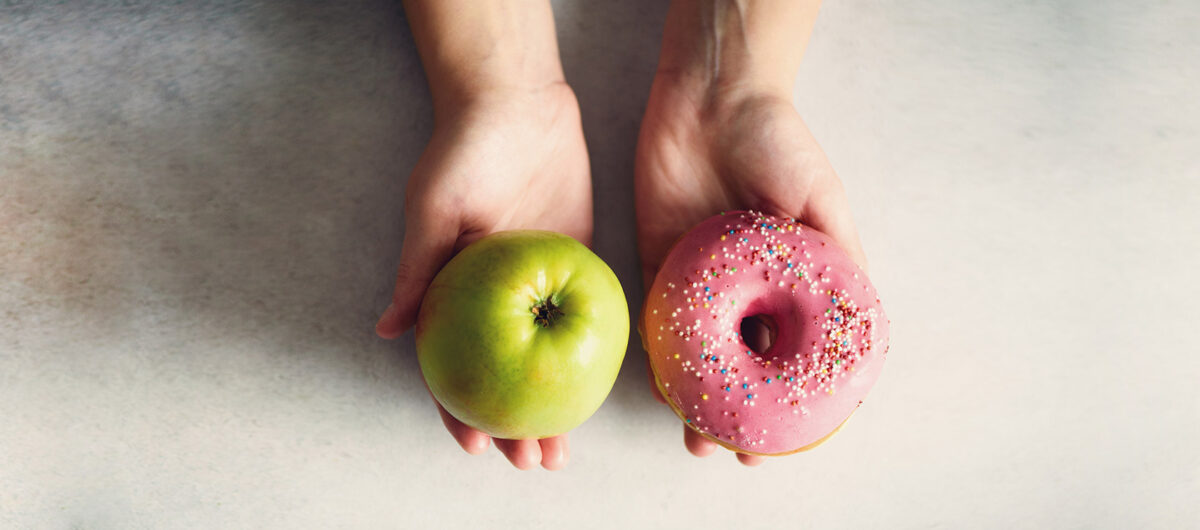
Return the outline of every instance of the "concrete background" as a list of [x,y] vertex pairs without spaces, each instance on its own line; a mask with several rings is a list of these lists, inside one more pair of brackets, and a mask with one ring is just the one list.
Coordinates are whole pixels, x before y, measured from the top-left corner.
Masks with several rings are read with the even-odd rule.
[[[516,472],[497,451],[470,458],[445,433],[419,379],[410,336],[393,343],[375,338],[371,326],[388,299],[401,242],[404,181],[431,130],[429,97],[402,10],[395,2],[6,2],[0,3],[0,528],[315,528],[486,527],[1173,528],[1200,526],[1200,338],[1195,334],[1200,278],[1200,5],[1189,1],[1021,2],[960,1],[828,2],[818,22],[796,92],[796,104],[843,177],[894,330],[889,364],[867,403],[843,432],[817,450],[745,469],[726,453],[699,461],[685,452],[675,416],[652,400],[636,347],[603,409],[572,435],[572,460],[565,472]],[[631,0],[600,3],[562,1],[555,4],[565,70],[581,101],[596,190],[596,250],[619,273],[634,308],[639,302],[630,178],[637,130],[656,60],[666,4]]]

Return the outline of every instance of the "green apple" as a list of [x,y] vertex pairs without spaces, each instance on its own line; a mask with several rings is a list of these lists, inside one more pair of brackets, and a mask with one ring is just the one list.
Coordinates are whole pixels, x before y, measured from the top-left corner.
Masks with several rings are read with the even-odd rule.
[[582,244],[569,236],[547,231],[521,230],[494,233],[462,249],[435,277],[423,299],[416,328],[417,353],[422,372],[433,397],[455,418],[492,436],[511,439],[543,438],[565,433],[582,423],[599,408],[615,382],[628,342],[629,320],[625,297],[617,277],[603,261]]

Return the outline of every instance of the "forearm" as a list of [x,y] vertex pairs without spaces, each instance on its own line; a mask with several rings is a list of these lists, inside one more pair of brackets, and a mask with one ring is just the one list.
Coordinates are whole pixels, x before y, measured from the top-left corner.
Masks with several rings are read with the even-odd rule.
[[535,90],[564,81],[558,51],[551,7],[548,0],[512,0],[481,2],[473,0],[404,0],[404,6],[428,79],[433,99],[436,119],[452,114],[454,110],[488,94],[512,90]]
[[820,4],[820,0],[673,0],[668,11],[658,69],[660,75],[674,78],[683,83],[718,91],[748,89],[790,95]]

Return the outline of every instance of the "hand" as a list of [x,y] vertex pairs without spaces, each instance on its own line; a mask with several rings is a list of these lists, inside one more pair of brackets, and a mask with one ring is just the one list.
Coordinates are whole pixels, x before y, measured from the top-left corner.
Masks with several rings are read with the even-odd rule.
[[[866,261],[849,212],[844,190],[834,170],[791,103],[789,93],[745,86],[705,87],[670,73],[660,73],[654,84],[642,124],[636,157],[635,182],[638,240],[644,283],[648,288],[674,241],[695,224],[726,209],[756,209],[773,215],[790,216],[831,236],[865,271]],[[684,425],[685,445],[695,456],[708,456],[718,445]],[[745,465],[759,465],[764,457],[738,453],[737,458]],[[651,388],[658,400],[666,403],[658,391],[651,372]]]
[[[414,325],[422,298],[433,278],[454,253],[491,232],[513,229],[542,229],[565,233],[588,245],[592,234],[592,208],[590,174],[577,100],[563,79],[550,3],[546,0],[509,0],[482,3],[469,0],[404,0],[405,11],[429,82],[435,118],[434,134],[408,180],[405,204],[406,229],[392,302],[377,323],[376,331],[382,338],[395,338]],[[529,469],[539,463],[548,470],[562,468],[568,457],[567,436],[563,435],[540,440],[496,440],[496,446],[516,468]],[[446,429],[469,454],[485,452],[491,438],[455,419],[438,405]]]
[[[421,301],[431,280],[452,255],[474,241],[493,232],[514,229],[542,229],[565,233],[588,245],[593,229],[590,172],[577,102],[572,91],[562,82],[540,88],[492,92],[439,115],[432,138],[408,180],[405,204],[405,234],[393,300],[377,324],[376,331],[383,338],[396,338],[414,325]],[[537,440],[495,440],[496,446],[516,468],[527,469],[540,463],[546,469],[560,469],[568,458],[567,435]],[[446,429],[470,455],[482,453],[489,447],[489,436],[458,421],[438,405]]]

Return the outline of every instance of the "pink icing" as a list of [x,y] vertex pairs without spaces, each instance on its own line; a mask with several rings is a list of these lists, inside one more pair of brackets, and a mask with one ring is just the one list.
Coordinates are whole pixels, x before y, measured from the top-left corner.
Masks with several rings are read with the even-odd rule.
[[[888,348],[888,322],[874,288],[864,272],[827,236],[794,220],[739,210],[708,218],[683,236],[669,253],[649,292],[642,319],[642,337],[661,390],[683,420],[699,432],[737,450],[757,454],[786,454],[817,442],[837,429],[855,410],[879,376]],[[743,318],[764,314],[776,330],[776,339],[764,354],[751,351],[739,333]]]

